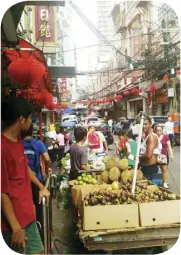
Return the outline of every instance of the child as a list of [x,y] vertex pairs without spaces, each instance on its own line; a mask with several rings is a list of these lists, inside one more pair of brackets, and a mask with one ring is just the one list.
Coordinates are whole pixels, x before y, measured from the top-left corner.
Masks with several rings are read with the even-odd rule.
[[70,176],[70,180],[73,180],[77,178],[78,176],[78,171],[81,170],[86,170],[87,168],[88,161],[88,157],[84,144],[87,138],[87,130],[83,127],[80,126],[76,128],[74,132],[75,140],[76,142],[71,145],[70,148],[70,155],[71,165]]
[[123,130],[121,130],[118,134],[119,139],[117,140],[115,144],[116,145],[116,149],[118,156],[119,154],[120,159],[122,159],[126,157],[126,148],[125,146],[127,141],[126,132]]

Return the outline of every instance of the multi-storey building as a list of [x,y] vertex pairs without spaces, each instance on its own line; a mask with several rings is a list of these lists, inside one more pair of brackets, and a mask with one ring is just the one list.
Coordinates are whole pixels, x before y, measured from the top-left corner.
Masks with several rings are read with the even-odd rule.
[[[114,31],[113,28],[113,24],[112,20],[110,16],[112,5],[112,1],[106,0],[99,0],[95,3],[97,4],[96,8],[97,14],[97,30],[107,39],[105,40],[112,41],[113,39],[113,35]],[[110,50],[110,46],[106,45],[104,39],[100,37],[98,41],[99,46],[98,47],[98,61],[99,63],[103,63],[107,62],[107,55],[109,55],[111,48]]]

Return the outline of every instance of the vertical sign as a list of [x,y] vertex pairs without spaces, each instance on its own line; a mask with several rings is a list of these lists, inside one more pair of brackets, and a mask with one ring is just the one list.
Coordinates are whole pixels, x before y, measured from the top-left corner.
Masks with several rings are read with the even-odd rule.
[[66,78],[62,78],[62,94],[66,93],[67,89],[67,82]]
[[56,11],[56,7],[50,6],[37,6],[35,7],[34,8],[34,13],[35,17],[34,18],[35,22],[34,27],[34,41],[39,43],[52,44],[57,44],[57,36]]

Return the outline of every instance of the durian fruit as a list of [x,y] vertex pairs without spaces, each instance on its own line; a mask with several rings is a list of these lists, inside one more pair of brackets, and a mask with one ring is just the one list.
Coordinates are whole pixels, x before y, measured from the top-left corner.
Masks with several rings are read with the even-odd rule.
[[109,181],[109,171],[105,170],[104,170],[101,175],[101,179],[103,182],[108,183]]
[[131,174],[129,170],[127,169],[123,171],[121,175],[121,178],[124,183],[126,183],[130,180]]
[[118,168],[122,171],[123,171],[127,169],[128,169],[128,160],[126,159],[122,159],[119,161]]
[[110,157],[105,163],[106,169],[109,170],[114,167],[117,167],[119,162],[118,161],[115,157]]
[[121,174],[118,168],[116,167],[114,167],[110,169],[109,174],[109,180],[113,182],[114,181],[118,181],[119,178]]
[[[137,175],[136,180],[139,181],[143,179],[143,174],[141,170],[137,170]],[[130,170],[130,174],[131,174],[130,179],[132,182],[134,174],[134,170]]]

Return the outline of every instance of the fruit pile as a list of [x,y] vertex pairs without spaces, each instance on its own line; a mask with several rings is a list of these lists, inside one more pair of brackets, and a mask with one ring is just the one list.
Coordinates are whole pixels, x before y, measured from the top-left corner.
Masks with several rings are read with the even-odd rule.
[[92,175],[84,173],[83,172],[81,176],[78,176],[77,180],[74,181],[74,185],[82,185],[91,184],[95,185],[99,183],[98,182],[93,176],[92,178]]
[[135,194],[131,193],[132,185],[130,182],[119,184],[121,183],[117,183],[117,187],[115,181],[112,185],[112,189],[110,186],[108,189],[92,192],[87,196],[85,197],[83,202],[85,206],[108,205],[132,204],[155,202],[169,200],[173,200],[177,199],[175,194],[171,194],[166,191],[159,190],[152,191],[147,189],[147,184],[143,184],[139,183],[136,185]]
[[60,162],[63,169],[67,167],[67,162],[70,158],[70,154],[68,153],[67,152],[66,156],[61,159]]
[[[106,183],[112,183],[113,181],[117,181],[132,182],[133,178],[134,171],[133,169],[131,170],[128,169],[128,161],[127,159],[123,159],[119,161],[114,157],[110,157],[112,158],[104,158],[103,161],[104,159],[106,169],[103,172],[101,176],[102,181]],[[142,170],[137,170],[137,181],[142,180],[143,178],[143,173],[140,171]]]

